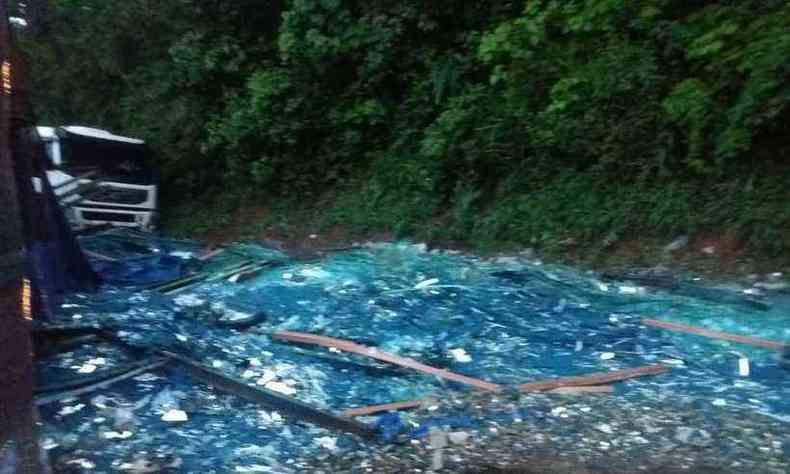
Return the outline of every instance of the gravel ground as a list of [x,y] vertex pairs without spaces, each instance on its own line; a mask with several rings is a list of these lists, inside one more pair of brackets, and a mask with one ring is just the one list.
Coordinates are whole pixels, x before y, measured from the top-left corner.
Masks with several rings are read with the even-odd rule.
[[476,473],[682,473],[720,473],[785,474],[790,471],[790,424],[750,412],[727,408],[715,419],[703,418],[691,403],[685,406],[663,402],[633,402],[624,397],[558,396],[536,394],[509,400],[476,398],[446,402],[436,411],[421,410],[405,416],[414,423],[455,408],[454,413],[460,408],[473,416],[487,412],[524,413],[525,417],[506,424],[487,422],[474,430],[446,428],[432,433],[433,448],[429,437],[376,447],[367,450],[301,461],[298,472],[334,473],[420,473],[439,472]]

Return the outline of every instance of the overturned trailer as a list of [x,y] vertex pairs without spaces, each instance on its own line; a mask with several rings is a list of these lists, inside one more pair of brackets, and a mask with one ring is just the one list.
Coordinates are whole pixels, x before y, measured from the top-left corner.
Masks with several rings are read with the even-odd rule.
[[49,472],[38,447],[33,400],[33,347],[30,333],[33,326],[52,315],[60,297],[72,290],[87,290],[97,287],[99,280],[80,250],[75,237],[70,231],[48,179],[45,153],[32,126],[35,122],[27,96],[25,72],[13,43],[4,2],[0,2],[0,472],[31,473]]
[[83,229],[95,226],[107,225],[137,228],[145,231],[155,229],[158,213],[158,177],[153,162],[153,153],[143,140],[116,135],[104,130],[80,126],[47,127],[39,126],[36,131],[44,143],[48,158],[47,176],[69,220],[75,229]]

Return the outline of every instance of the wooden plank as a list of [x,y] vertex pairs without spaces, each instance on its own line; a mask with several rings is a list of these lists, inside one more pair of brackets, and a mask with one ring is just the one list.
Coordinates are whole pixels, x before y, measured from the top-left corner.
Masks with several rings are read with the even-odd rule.
[[[562,378],[547,381],[524,384],[518,388],[523,392],[542,392],[560,394],[607,394],[613,392],[613,387],[605,384],[640,377],[665,373],[669,371],[668,367],[660,365],[655,365],[603,373],[597,373],[586,376]],[[343,412],[345,416],[366,416],[388,411],[414,409],[420,407],[429,401],[424,399],[349,409]]]
[[423,364],[413,359],[401,357],[396,355],[381,351],[376,348],[366,346],[352,342],[329,337],[305,333],[282,331],[274,334],[273,339],[306,344],[318,345],[329,348],[335,348],[340,350],[365,356],[418,371],[445,379],[472,386],[479,389],[492,392],[499,392],[504,388],[500,385],[451,372],[447,370],[437,368]]
[[[348,417],[367,416],[373,415],[384,412],[416,409],[421,407],[430,402],[430,398],[429,399],[417,400],[384,404],[350,409],[344,411],[343,415]],[[614,387],[610,385],[603,385],[601,386],[589,386],[563,387],[552,389],[545,393],[568,395],[604,395],[614,393]]]
[[572,395],[605,395],[614,393],[614,387],[610,385],[602,385],[598,386],[588,386],[566,387],[562,387],[550,390],[546,392],[551,394]]
[[398,402],[386,404],[363,407],[345,410],[342,414],[347,417],[366,416],[389,411],[396,411],[420,408],[428,400],[413,400],[415,401]]
[[790,345],[781,342],[746,336],[739,335],[706,329],[693,326],[665,321],[650,319],[643,319],[642,324],[652,327],[667,330],[692,334],[704,337],[749,345],[781,351],[788,350]]
[[585,386],[604,385],[615,382],[646,376],[662,374],[671,370],[667,367],[662,365],[654,365],[602,373],[596,373],[584,376],[560,378],[546,381],[529,383],[518,386],[521,392],[531,392],[552,390],[563,387],[578,387]]

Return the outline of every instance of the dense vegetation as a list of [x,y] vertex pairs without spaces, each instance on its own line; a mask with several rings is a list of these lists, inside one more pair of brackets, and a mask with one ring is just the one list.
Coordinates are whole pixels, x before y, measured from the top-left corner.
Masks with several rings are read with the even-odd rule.
[[85,123],[145,137],[159,150],[171,198],[185,204],[193,222],[201,208],[213,224],[223,224],[222,211],[244,202],[276,203],[281,215],[312,208],[318,221],[361,229],[384,229],[431,238],[551,246],[570,239],[606,245],[635,236],[667,237],[697,231],[729,231],[772,253],[790,249],[790,4],[783,0],[529,0],[420,1],[416,0],[26,0],[21,14],[29,23],[19,32],[31,69],[39,115],[45,123]]

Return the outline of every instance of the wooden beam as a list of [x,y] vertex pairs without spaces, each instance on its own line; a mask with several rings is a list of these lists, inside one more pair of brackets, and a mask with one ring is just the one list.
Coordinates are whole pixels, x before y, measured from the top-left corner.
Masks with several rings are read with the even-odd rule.
[[498,392],[504,388],[500,385],[455,373],[423,364],[413,359],[401,357],[396,355],[381,351],[376,348],[366,346],[349,341],[306,333],[283,331],[274,334],[272,339],[306,344],[317,345],[329,348],[335,348],[343,351],[365,356],[393,364],[412,369],[448,380],[472,386],[485,391]]
[[693,326],[665,321],[650,319],[643,319],[642,324],[652,327],[667,330],[692,334],[704,337],[749,345],[781,351],[790,349],[790,345],[781,342],[734,334],[711,330]]
[[383,412],[404,410],[420,408],[428,400],[413,400],[415,401],[398,402],[386,404],[363,407],[345,410],[342,414],[347,417],[367,416]]
[[[344,411],[343,415],[348,417],[367,416],[389,411],[397,411],[415,409],[419,408],[430,402],[430,399],[418,400],[399,402],[349,409]],[[562,387],[550,390],[546,393],[569,395],[583,395],[587,394],[598,395],[610,394],[614,392],[614,387],[610,385],[605,385],[601,386]]]
[[596,373],[584,376],[560,378],[546,381],[529,383],[518,386],[521,392],[527,392],[546,391],[566,387],[579,387],[586,386],[605,385],[614,382],[626,380],[645,376],[662,374],[671,370],[667,367],[662,365],[654,365],[602,373]]
[[[613,392],[613,387],[607,384],[639,377],[665,373],[669,371],[668,367],[660,365],[655,365],[603,373],[597,373],[586,376],[561,378],[547,381],[530,383],[519,386],[519,390],[523,392],[542,392],[558,394],[607,394]],[[366,416],[388,411],[415,409],[420,407],[429,402],[428,398],[424,399],[349,409],[342,413],[346,416]]]
[[547,393],[553,394],[570,395],[605,395],[614,393],[614,387],[610,385],[602,385],[598,386],[588,386],[564,387],[556,388],[548,391]]

